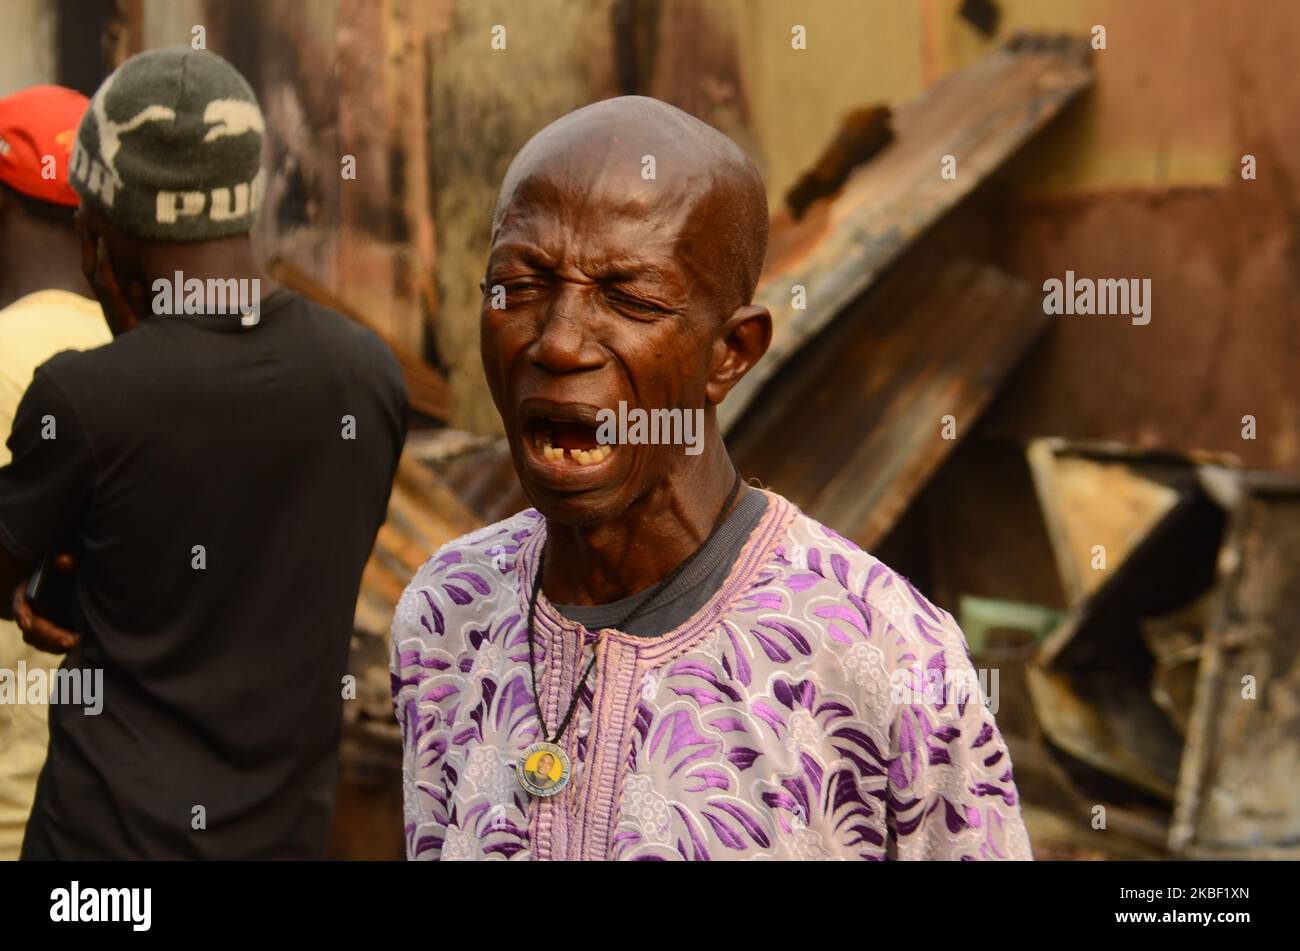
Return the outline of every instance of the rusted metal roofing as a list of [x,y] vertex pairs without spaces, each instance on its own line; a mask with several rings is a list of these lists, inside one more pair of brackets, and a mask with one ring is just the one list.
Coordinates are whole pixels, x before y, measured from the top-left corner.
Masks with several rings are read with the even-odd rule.
[[355,618],[355,628],[366,633],[386,638],[397,600],[419,566],[442,545],[481,526],[482,521],[469,511],[441,479],[422,463],[413,458],[409,447],[400,460],[389,504],[387,519],[378,534],[374,550],[364,570]]

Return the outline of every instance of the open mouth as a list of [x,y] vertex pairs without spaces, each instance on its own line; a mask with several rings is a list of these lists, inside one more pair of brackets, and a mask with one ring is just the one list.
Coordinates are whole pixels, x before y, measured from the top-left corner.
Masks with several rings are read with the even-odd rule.
[[596,465],[608,459],[614,453],[614,447],[608,444],[602,445],[597,442],[597,427],[578,420],[562,420],[544,416],[538,416],[528,419],[525,428],[525,439],[545,461],[553,463],[567,463],[578,467]]

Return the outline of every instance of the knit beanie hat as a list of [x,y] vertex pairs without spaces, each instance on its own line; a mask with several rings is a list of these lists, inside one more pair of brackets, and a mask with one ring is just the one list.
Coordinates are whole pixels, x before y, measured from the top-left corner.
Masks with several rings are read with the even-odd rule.
[[226,60],[205,50],[179,46],[143,52],[127,60],[102,83],[80,125],[71,163],[71,183],[83,202],[103,213],[115,227],[132,236],[159,241],[206,241],[250,231],[260,204],[265,183],[259,165],[265,124],[252,89]]

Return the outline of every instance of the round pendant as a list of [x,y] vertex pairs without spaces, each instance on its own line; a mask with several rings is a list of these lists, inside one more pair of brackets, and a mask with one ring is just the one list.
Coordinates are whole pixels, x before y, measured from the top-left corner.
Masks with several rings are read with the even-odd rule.
[[516,768],[518,779],[525,791],[534,796],[547,797],[557,794],[567,785],[570,777],[570,762],[568,754],[558,745],[548,742],[539,742],[528,747],[517,761]]

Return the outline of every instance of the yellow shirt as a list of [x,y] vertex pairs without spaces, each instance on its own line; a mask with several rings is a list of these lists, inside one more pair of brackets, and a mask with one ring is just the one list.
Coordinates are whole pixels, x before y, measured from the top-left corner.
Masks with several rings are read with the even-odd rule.
[[[111,337],[98,302],[58,289],[32,293],[0,311],[0,467],[9,463],[11,456],[6,444],[20,400],[37,367],[60,351],[89,349],[109,342]],[[12,860],[18,857],[40,770],[45,759],[48,742],[47,710],[44,705],[0,703],[0,830],[0,859]],[[25,662],[27,669],[58,667],[61,657],[37,651],[22,641],[21,633],[12,622],[0,621],[0,667],[17,674],[19,662]],[[2,592],[0,596],[11,598],[11,592]]]

